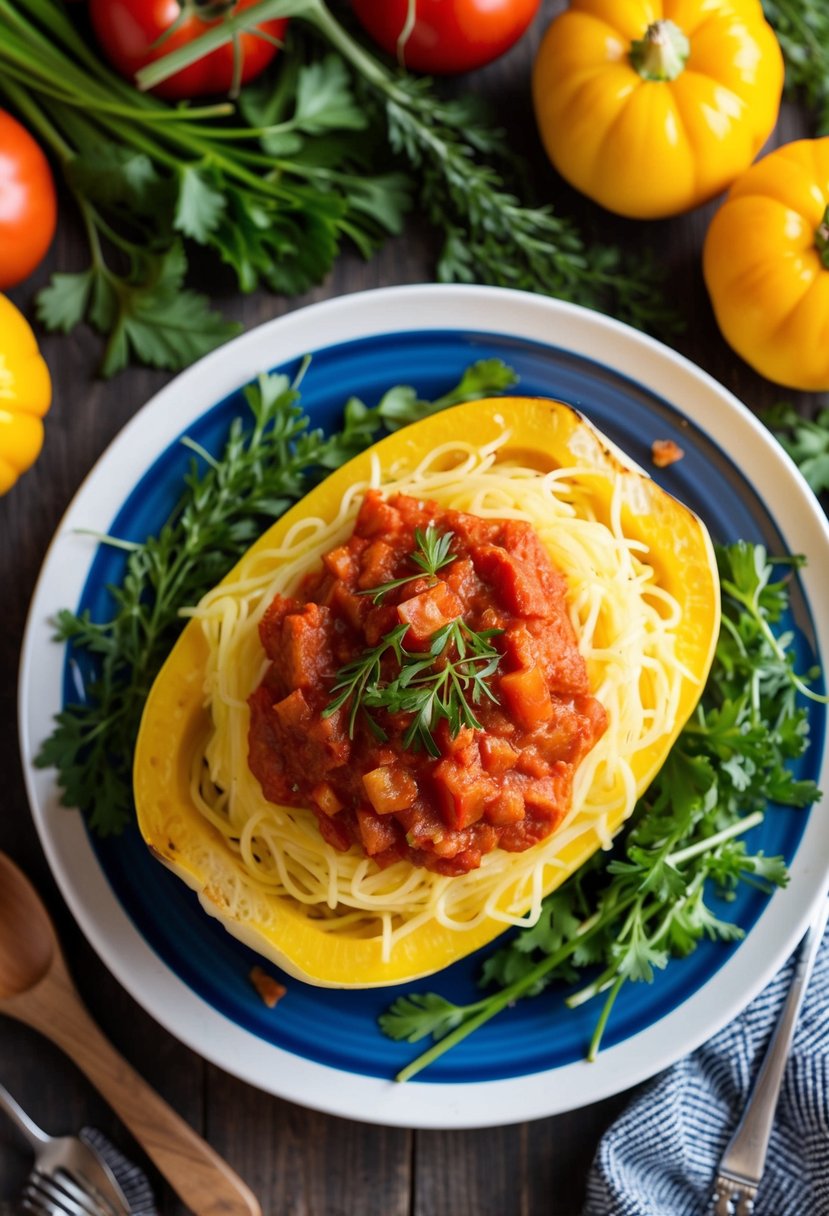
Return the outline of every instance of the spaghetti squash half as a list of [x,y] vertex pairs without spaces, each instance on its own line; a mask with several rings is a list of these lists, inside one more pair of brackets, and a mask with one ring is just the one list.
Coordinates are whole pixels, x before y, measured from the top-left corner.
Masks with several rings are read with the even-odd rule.
[[[196,892],[204,908],[235,936],[293,976],[323,987],[368,987],[396,984],[434,973],[489,942],[509,925],[533,923],[543,899],[595,851],[609,844],[660,767],[702,692],[719,630],[719,588],[713,547],[702,521],[658,486],[573,408],[554,401],[504,397],[455,407],[397,432],[336,471],[272,526],[196,609],[150,691],[136,748],[133,780],[139,825],[149,848]],[[356,845],[335,847],[320,831],[320,811],[268,801],[249,763],[251,699],[269,668],[260,626],[276,596],[289,596],[321,566],[323,556],[347,542],[367,492],[437,503],[441,509],[489,520],[529,524],[564,582],[567,615],[605,726],[574,772],[570,803],[549,836],[518,852],[496,846],[465,872],[449,873],[391,856],[380,865]]]

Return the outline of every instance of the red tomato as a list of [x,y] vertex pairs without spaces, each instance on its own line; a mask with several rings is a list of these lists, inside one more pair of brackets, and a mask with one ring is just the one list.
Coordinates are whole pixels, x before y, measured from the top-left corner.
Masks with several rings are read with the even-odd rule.
[[460,73],[480,67],[506,52],[525,32],[538,11],[541,0],[352,0],[355,15],[372,38],[407,69],[434,74]]
[[[107,58],[122,75],[131,80],[139,69],[178,48],[192,42],[218,21],[252,6],[258,0],[231,0],[210,4],[203,0],[90,0],[89,13],[98,40]],[[228,92],[234,83],[234,47],[229,42],[188,67],[173,75],[156,87],[153,92],[170,101]],[[251,80],[263,71],[277,53],[277,46],[253,33],[243,33],[239,39],[239,53],[242,57],[241,84]],[[281,40],[287,25],[286,18],[261,23],[258,27],[271,38]],[[175,23],[176,29],[157,46],[158,39]]]
[[25,279],[38,265],[46,253],[54,235],[57,217],[56,192],[50,166],[42,150],[25,128],[7,112],[0,110],[0,288],[9,288]]

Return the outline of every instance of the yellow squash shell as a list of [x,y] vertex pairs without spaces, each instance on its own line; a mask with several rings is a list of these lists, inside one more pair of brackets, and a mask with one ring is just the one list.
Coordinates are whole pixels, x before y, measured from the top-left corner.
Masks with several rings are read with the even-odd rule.
[[[267,926],[237,912],[239,888],[252,881],[220,835],[193,805],[190,786],[193,758],[209,731],[209,717],[203,701],[207,645],[198,621],[187,625],[154,683],[146,705],[135,754],[134,789],[140,831],[154,854],[196,891],[205,910],[222,920],[230,932],[293,976],[324,987],[370,987],[400,983],[438,971],[484,945],[505,930],[503,922],[488,918],[462,933],[431,921],[402,937],[388,961],[383,961],[380,939],[325,933],[305,907],[285,896],[268,896],[275,904]],[[474,435],[481,445],[495,441],[506,425],[511,437],[498,459],[520,458],[521,462],[544,471],[574,464],[596,470],[594,507],[601,518],[608,515],[610,501],[609,474],[624,485],[622,520],[625,535],[644,543],[659,585],[676,598],[683,611],[677,638],[678,658],[688,674],[682,685],[677,716],[670,732],[637,754],[634,767],[638,790],[643,792],[661,766],[677,734],[695,707],[710,666],[719,628],[719,587],[714,553],[706,529],[695,514],[665,492],[574,409],[559,402],[526,398],[501,398],[458,406],[401,430],[369,449],[383,466],[414,467],[430,448]],[[371,456],[368,450],[331,475],[273,525],[252,548],[277,548],[292,524],[305,515],[333,519],[347,487],[369,479]],[[575,871],[602,843],[593,829],[562,850],[563,867],[548,880],[550,890]],[[613,833],[621,826],[621,817],[608,825]]]

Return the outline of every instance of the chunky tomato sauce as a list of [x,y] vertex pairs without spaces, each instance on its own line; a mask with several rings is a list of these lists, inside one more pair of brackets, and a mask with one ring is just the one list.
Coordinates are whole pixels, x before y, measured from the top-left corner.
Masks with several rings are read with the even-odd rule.
[[[570,806],[574,770],[606,727],[605,711],[589,691],[587,675],[565,607],[565,584],[530,525],[519,521],[482,519],[400,495],[387,500],[374,490],[366,495],[350,541],[324,555],[322,570],[307,577],[295,597],[275,597],[260,625],[261,642],[271,664],[250,701],[249,764],[268,801],[313,808],[324,839],[340,851],[356,845],[383,866],[403,858],[442,874],[459,875],[479,866],[482,856],[495,848],[521,852],[551,834]],[[404,744],[413,714],[344,704],[331,713],[338,673],[405,624],[402,645],[408,654],[427,656],[437,632],[454,621],[485,635],[500,657],[487,683],[490,693],[470,705],[481,728],[441,720],[433,727],[431,748]],[[413,562],[417,537],[431,527],[432,535],[452,533],[448,561],[431,577]],[[375,674],[386,685],[401,672],[397,656],[387,649]],[[363,593],[395,579],[409,580],[379,596]],[[435,658],[433,671],[458,655],[453,645]]]

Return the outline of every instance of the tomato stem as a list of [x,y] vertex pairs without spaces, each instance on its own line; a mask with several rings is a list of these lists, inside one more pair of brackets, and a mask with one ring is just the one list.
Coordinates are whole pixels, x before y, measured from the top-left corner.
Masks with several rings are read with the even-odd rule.
[[405,59],[405,51],[406,45],[414,29],[416,18],[416,0],[408,0],[408,6],[405,20],[396,44],[397,59],[401,68],[405,70],[406,66]]
[[646,81],[671,81],[677,78],[684,70],[690,51],[690,43],[683,31],[672,20],[662,19],[651,23],[647,28],[643,38],[632,42],[630,52],[630,60],[637,73]]
[[829,206],[827,206],[824,212],[821,222],[815,232],[815,245],[819,253],[822,263],[825,268],[829,269]]

